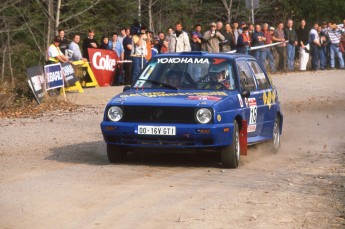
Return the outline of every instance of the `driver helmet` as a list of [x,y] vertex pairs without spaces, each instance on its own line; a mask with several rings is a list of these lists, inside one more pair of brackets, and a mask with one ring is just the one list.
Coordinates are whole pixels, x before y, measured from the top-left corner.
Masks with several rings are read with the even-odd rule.
[[208,70],[211,80],[219,82],[221,82],[228,78],[229,74],[229,67],[228,63],[224,61],[218,64],[211,64]]

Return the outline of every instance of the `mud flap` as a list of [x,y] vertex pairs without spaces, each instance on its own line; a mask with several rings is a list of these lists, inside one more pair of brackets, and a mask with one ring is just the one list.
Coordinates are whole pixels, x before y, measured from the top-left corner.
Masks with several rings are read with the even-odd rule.
[[241,122],[240,137],[240,155],[248,156],[247,155],[247,122],[246,120],[242,120]]

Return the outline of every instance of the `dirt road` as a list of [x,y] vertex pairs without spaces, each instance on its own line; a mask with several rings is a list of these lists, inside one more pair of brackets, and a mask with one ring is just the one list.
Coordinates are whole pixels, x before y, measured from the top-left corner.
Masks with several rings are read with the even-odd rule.
[[242,157],[240,167],[235,170],[221,169],[218,156],[211,154],[169,154],[165,153],[131,154],[127,163],[112,165],[107,162],[105,147],[99,127],[105,103],[116,93],[121,91],[122,87],[96,88],[87,89],[84,94],[70,93],[67,99],[83,106],[78,111],[68,112],[52,112],[35,119],[0,119],[0,228],[345,228],[345,222],[345,89],[345,71],[322,71],[315,73],[298,73],[272,76],[278,89],[284,115],[284,123],[281,149],[278,154],[271,154],[265,151],[265,144],[249,148],[249,157]]

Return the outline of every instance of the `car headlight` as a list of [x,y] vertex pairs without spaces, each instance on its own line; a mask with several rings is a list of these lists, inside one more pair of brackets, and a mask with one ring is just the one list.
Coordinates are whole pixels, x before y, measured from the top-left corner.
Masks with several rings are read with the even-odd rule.
[[111,121],[116,122],[120,120],[123,116],[123,112],[121,108],[116,106],[113,106],[108,109],[108,117]]
[[203,108],[199,109],[196,113],[196,118],[199,123],[205,124],[211,121],[212,117],[212,114],[210,110],[205,108]]

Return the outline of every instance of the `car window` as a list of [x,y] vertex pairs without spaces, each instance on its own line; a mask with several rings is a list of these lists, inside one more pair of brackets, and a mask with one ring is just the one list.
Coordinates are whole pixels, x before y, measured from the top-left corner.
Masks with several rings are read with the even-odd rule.
[[249,67],[249,66],[245,60],[237,60],[236,63],[238,70],[240,78],[240,83],[241,89],[247,89],[250,91],[255,91],[256,89],[256,87],[255,82],[253,77],[252,72]]
[[259,89],[262,90],[268,89],[270,86],[269,82],[266,77],[262,69],[256,61],[252,60],[248,61],[248,62],[250,66],[251,67],[257,82]]
[[143,88],[160,88],[173,89],[196,90],[235,90],[235,80],[232,65],[227,58],[211,58],[195,56],[183,56],[171,57],[157,56],[150,61],[138,78],[138,80],[134,83],[134,87]]

